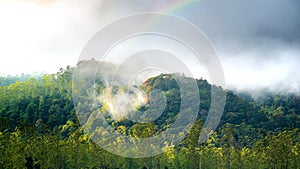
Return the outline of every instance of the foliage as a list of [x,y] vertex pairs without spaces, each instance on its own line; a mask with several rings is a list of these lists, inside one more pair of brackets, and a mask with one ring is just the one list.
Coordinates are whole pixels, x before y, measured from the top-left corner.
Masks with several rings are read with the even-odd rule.
[[[275,168],[300,168],[300,96],[296,94],[279,94],[269,95],[264,98],[264,102],[256,102],[250,97],[239,97],[230,91],[226,90],[227,98],[223,116],[218,129],[203,143],[198,143],[198,138],[210,106],[210,93],[211,85],[205,80],[201,79],[197,80],[200,96],[200,105],[197,119],[185,138],[177,147],[166,141],[163,148],[166,152],[151,158],[135,159],[127,158],[114,155],[98,147],[89,136],[85,134],[75,115],[74,104],[72,100],[72,76],[73,68],[68,67],[65,69],[61,69],[57,74],[45,75],[40,79],[31,78],[23,82],[17,81],[7,86],[0,86],[0,168],[202,168]],[[105,105],[100,105],[97,110],[105,115],[107,121],[117,132],[133,137],[144,138],[159,134],[176,120],[180,107],[180,90],[172,75],[161,74],[146,81],[139,87],[148,93],[155,89],[160,89],[166,95],[166,104],[165,110],[157,120],[147,123],[138,123],[123,118],[117,121],[111,118]],[[95,82],[94,89],[99,93],[103,92],[105,88],[100,73]],[[87,123],[88,129],[97,131],[105,135],[102,129],[97,128],[97,120]],[[78,91],[83,93],[83,97],[77,105],[85,110],[88,106],[84,101],[88,95],[87,91]],[[141,112],[149,109],[150,105],[148,103],[138,108]],[[126,90],[119,86],[114,92],[119,93]],[[110,72],[102,72],[106,76],[110,76]],[[79,65],[84,67],[86,63],[82,61]],[[94,60],[87,63],[97,65]],[[110,67],[109,62],[103,65]]]

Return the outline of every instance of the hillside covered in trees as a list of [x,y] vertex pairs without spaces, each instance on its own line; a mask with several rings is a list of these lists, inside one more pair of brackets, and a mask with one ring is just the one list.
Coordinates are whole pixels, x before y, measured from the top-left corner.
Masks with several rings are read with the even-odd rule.
[[[17,81],[13,83],[1,79],[1,84],[7,84],[0,87],[0,168],[240,168],[275,168],[300,168],[300,94],[274,94],[266,96],[261,102],[256,102],[250,97],[244,97],[234,94],[231,90],[222,89],[226,94],[226,102],[223,115],[216,131],[203,143],[198,143],[198,138],[203,125],[207,117],[210,105],[211,97],[210,93],[212,85],[203,79],[196,79],[201,99],[197,119],[185,138],[177,145],[165,143],[166,152],[157,156],[146,158],[126,158],[112,154],[99,147],[83,130],[76,115],[72,95],[72,76],[74,68],[68,67],[55,74],[45,75],[39,79],[31,78],[23,82]],[[161,74],[146,81],[139,87],[147,91],[158,89],[164,92],[166,99],[166,106],[161,116],[152,122],[138,123],[122,118],[117,120],[108,115],[105,120],[111,125],[113,129],[131,137],[144,138],[159,134],[175,121],[180,110],[180,90],[174,79],[174,74]],[[100,93],[105,90],[101,77],[96,75],[95,90]],[[96,109],[103,114],[108,114],[108,106],[103,104]],[[93,61],[86,61],[90,63],[81,62],[78,66],[87,64],[91,69],[100,63]],[[148,102],[138,109],[144,112],[149,107]],[[126,89],[116,88],[114,93],[120,93]],[[90,128],[96,128],[93,122],[89,122]],[[89,69],[82,69],[83,73],[88,74]],[[78,102],[83,108],[86,102]],[[106,62],[107,67],[113,66]],[[181,76],[184,80],[189,78]],[[101,130],[96,130],[102,134]]]

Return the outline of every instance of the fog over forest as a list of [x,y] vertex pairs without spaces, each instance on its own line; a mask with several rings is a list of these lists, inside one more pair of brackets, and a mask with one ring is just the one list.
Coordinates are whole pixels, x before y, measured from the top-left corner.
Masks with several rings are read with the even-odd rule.
[[72,1],[64,0],[45,1],[31,0],[24,1],[14,0],[3,0],[0,6],[1,29],[0,34],[2,38],[0,39],[2,60],[0,64],[0,74],[15,74],[47,71],[54,74],[59,68],[63,68],[69,65],[75,65],[82,49],[89,39],[102,27],[113,20],[123,16],[141,12],[156,12],[169,13],[186,19],[196,25],[205,33],[217,50],[224,70],[227,88],[248,89],[268,87],[274,89],[298,91],[300,76],[298,70],[300,62],[300,35],[299,31],[300,3],[296,0],[267,0],[263,1],[257,0],[248,1],[244,0],[234,0],[222,1],[218,0],[186,1],[171,0],[121,1],[114,0],[108,1],[84,1],[76,0]]

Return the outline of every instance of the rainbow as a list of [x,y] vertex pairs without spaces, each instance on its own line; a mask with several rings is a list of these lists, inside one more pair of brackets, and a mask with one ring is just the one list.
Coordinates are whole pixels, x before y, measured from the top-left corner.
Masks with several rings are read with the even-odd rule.
[[[172,14],[170,15],[177,13],[175,12],[181,11],[196,4],[200,2],[202,0],[175,0],[168,4],[157,3],[154,7],[155,10],[153,10],[159,13],[170,14]],[[154,17],[149,20],[145,26],[146,28],[154,26],[160,22],[162,21],[161,18]]]
[[189,7],[195,4],[200,2],[202,0],[174,0],[173,3],[165,5],[166,6],[161,6],[160,3],[158,3],[155,9],[160,9],[158,10],[164,13],[173,14],[177,12],[178,11],[180,11]]

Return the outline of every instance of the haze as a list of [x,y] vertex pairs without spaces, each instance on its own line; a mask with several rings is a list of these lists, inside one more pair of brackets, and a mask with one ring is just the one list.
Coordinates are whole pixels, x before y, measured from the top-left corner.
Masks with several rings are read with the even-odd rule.
[[191,5],[171,10],[179,1],[162,0],[128,1],[115,0],[105,1],[92,0],[88,1],[74,0],[50,0],[46,1],[30,0],[0,0],[0,39],[1,51],[0,74],[13,74],[39,72],[55,73],[60,68],[69,65],[75,65],[82,49],[88,40],[104,25],[119,17],[139,12],[164,12],[183,17],[199,27],[213,43],[219,55],[224,70],[226,82],[229,88],[247,89],[261,87],[279,87],[284,90],[299,90],[300,74],[298,70],[300,66],[300,2],[296,0],[229,0],[225,1],[213,0],[192,1]]

